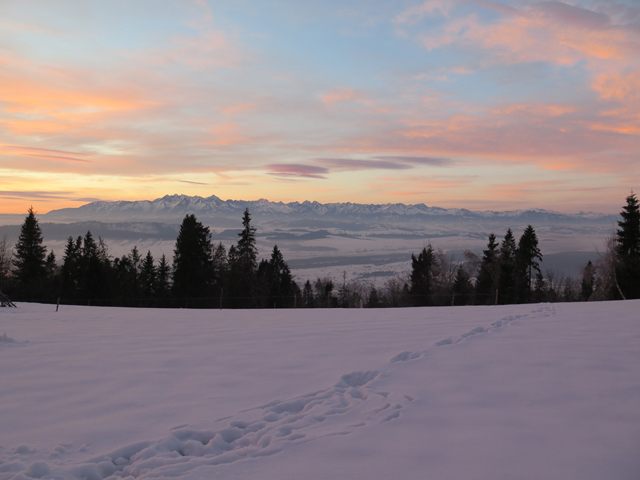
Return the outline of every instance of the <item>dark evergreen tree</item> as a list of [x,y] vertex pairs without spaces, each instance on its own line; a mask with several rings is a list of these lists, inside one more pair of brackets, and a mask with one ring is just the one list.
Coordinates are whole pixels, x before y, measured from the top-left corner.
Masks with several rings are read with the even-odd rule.
[[499,253],[497,248],[499,245],[496,241],[496,237],[494,233],[489,234],[489,241],[486,250],[483,251],[483,257],[481,262],[475,287],[476,296],[478,304],[493,304],[495,300],[495,291],[497,287],[499,275],[498,254]]
[[173,294],[179,298],[201,298],[209,295],[213,281],[213,255],[212,236],[209,228],[197,221],[195,215],[191,214],[185,216],[181,226],[174,250],[173,273]]
[[518,300],[521,302],[531,302],[532,282],[535,274],[540,272],[540,266],[537,260],[542,260],[542,254],[538,246],[538,238],[533,228],[530,224],[525,230],[519,241],[515,256],[516,274],[517,274],[516,283],[516,287],[518,290]]
[[62,296],[69,301],[74,301],[79,296],[79,288],[81,263],[82,237],[80,236],[75,240],[70,236],[65,247],[63,255],[63,262],[61,272],[61,282]]
[[237,308],[250,308],[258,306],[257,277],[257,251],[255,235],[256,230],[251,224],[250,210],[246,209],[243,215],[243,230],[238,234],[239,238],[237,246],[230,248],[228,257],[229,263],[229,276],[228,281],[230,301],[231,306]]
[[616,234],[616,255],[615,278],[619,292],[624,298],[631,299],[640,298],[640,209],[639,202],[633,191],[626,199],[626,204],[620,214],[622,218],[618,223],[619,228]]
[[167,261],[165,253],[163,254],[160,260],[157,270],[156,292],[155,293],[156,298],[164,300],[169,295],[170,287],[170,274],[171,268]]
[[140,282],[142,297],[146,299],[154,297],[156,292],[157,272],[153,256],[149,250],[142,264],[140,271]]
[[214,291],[213,296],[219,298],[224,294],[224,286],[227,281],[229,266],[229,262],[227,252],[224,245],[221,241],[215,248],[213,256],[213,268],[214,272],[213,274],[215,282]]
[[130,254],[115,259],[113,263],[113,267],[115,279],[114,285],[116,291],[115,296],[120,305],[139,306],[140,294],[138,272],[132,261],[132,255]]
[[515,294],[515,261],[517,250],[515,239],[512,230],[509,228],[501,244],[498,261],[499,267],[498,291],[499,304],[506,304],[513,303],[516,301]]
[[79,283],[79,293],[81,298],[103,304],[108,303],[111,297],[110,284],[110,265],[107,257],[106,248],[101,239],[99,244],[95,241],[90,231],[87,231],[80,248]]
[[417,257],[413,254],[411,255],[412,265],[412,271],[410,275],[410,282],[409,295],[411,296],[413,305],[418,306],[424,306],[432,304],[431,296],[433,279],[433,272],[436,266],[436,259],[433,248],[429,243],[428,247],[424,247]]
[[43,241],[42,231],[41,230],[32,207],[30,207],[26,218],[21,228],[19,239],[15,246],[15,256],[13,261],[15,268],[15,275],[17,282],[19,297],[26,299],[37,299],[42,295],[45,284],[46,274],[46,247],[42,245]]
[[294,293],[293,288],[293,281],[289,267],[285,261],[280,250],[279,250],[276,244],[273,249],[271,257],[268,263],[268,270],[269,297],[268,306],[276,306],[277,308],[292,307]]
[[247,273],[256,271],[257,267],[257,251],[255,235],[256,229],[251,224],[251,217],[248,208],[244,211],[242,223],[243,225],[243,230],[238,234],[240,238],[239,238],[237,246],[237,257],[236,262],[242,271]]
[[462,265],[460,265],[457,270],[452,289],[452,297],[453,295],[452,304],[455,305],[470,305],[473,293],[473,285],[469,275]]

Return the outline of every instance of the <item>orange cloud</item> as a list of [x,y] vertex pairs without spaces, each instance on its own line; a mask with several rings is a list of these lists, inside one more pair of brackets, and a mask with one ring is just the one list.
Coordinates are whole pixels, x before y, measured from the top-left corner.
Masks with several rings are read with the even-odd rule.
[[126,110],[147,106],[142,102],[128,98],[128,94],[120,92],[109,95],[99,94],[95,92],[81,91],[76,83],[69,89],[42,82],[35,81],[28,78],[15,78],[3,75],[0,84],[0,99],[5,105],[2,109],[8,113],[50,115],[63,118],[77,114],[92,113],[103,111]]

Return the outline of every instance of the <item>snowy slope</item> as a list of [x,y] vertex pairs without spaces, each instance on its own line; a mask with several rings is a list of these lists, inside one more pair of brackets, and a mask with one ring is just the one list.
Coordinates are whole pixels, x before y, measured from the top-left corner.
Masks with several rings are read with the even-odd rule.
[[640,301],[604,303],[374,310],[204,311],[66,307],[20,304],[18,310],[0,310],[0,479],[208,478],[313,479],[339,478],[542,479],[637,479],[640,474],[640,354]]

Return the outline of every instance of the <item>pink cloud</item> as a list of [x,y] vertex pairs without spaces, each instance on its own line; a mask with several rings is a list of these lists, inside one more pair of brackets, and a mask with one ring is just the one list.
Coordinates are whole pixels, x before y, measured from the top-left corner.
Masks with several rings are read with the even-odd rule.
[[320,166],[297,164],[271,164],[265,166],[271,176],[272,175],[282,177],[297,177],[306,178],[325,179],[328,172],[329,174],[329,169]]

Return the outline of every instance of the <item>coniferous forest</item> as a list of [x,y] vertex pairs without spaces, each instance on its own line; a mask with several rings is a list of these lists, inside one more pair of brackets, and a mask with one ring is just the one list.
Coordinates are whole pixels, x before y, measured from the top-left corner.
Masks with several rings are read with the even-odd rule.
[[12,249],[6,238],[0,241],[0,291],[14,301],[24,301],[109,306],[187,308],[372,308],[418,306],[479,305],[633,299],[640,298],[640,206],[636,195],[632,192],[626,199],[616,233],[607,240],[607,249],[596,263],[588,262],[581,270],[579,277],[567,277],[540,271],[542,255],[534,227],[528,226],[518,239],[509,228],[500,243],[492,232],[481,258],[469,251],[465,252],[465,261],[460,261],[429,245],[410,257],[410,274],[391,278],[379,287],[345,279],[320,278],[298,286],[277,244],[273,247],[270,258],[259,260],[254,229],[249,210],[245,210],[237,242],[227,248],[223,243],[214,243],[211,230],[192,215],[187,215],[182,222],[176,241],[173,258],[154,258],[150,252],[142,253],[135,246],[129,254],[113,258],[102,238],[95,239],[90,232],[76,238],[69,237],[60,261],[45,247],[42,233],[33,210],[29,209],[16,244]]

